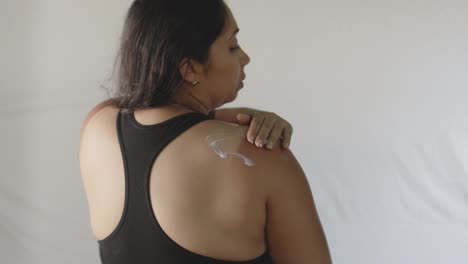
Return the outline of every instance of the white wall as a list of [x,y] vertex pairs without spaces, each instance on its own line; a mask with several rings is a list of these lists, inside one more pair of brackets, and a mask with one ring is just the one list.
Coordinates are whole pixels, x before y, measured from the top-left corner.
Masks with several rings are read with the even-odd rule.
[[[252,59],[246,70],[247,78],[237,100],[225,107],[246,106],[272,111],[290,121],[294,128],[291,148],[307,174],[335,264],[414,264],[467,263],[468,259],[468,83],[468,2],[455,0],[397,1],[335,1],[289,1],[233,0],[229,2],[240,28],[239,41]],[[2,170],[0,185],[0,254],[4,263],[99,263],[97,245],[90,228],[86,200],[79,173],[78,155],[79,129],[87,110],[107,96],[101,87],[110,76],[124,16],[131,1],[3,0],[0,4],[0,88],[0,163]]]

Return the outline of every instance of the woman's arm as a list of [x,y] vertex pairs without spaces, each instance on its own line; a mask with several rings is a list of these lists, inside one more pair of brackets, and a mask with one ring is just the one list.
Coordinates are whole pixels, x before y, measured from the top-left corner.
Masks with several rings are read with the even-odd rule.
[[332,264],[332,259],[325,233],[321,223],[315,203],[310,184],[301,166],[294,155],[290,150],[279,150],[275,149],[269,152],[254,158],[258,159],[258,164],[266,164],[261,169],[261,179],[262,185],[267,189],[267,216],[266,233],[267,243],[274,263],[283,264]]

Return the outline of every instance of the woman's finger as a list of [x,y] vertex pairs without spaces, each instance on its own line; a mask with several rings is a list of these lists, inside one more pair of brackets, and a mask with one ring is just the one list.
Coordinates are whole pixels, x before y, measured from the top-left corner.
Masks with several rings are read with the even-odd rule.
[[264,120],[264,117],[262,116],[253,115],[249,128],[247,134],[248,141],[251,143],[254,143],[254,141],[261,127]]
[[255,143],[257,146],[258,147],[262,147],[267,143],[267,139],[272,130],[273,127],[277,120],[277,119],[270,115],[265,118],[260,128],[260,130],[257,136]]
[[288,148],[290,144],[292,134],[293,130],[292,126],[288,125],[283,129],[282,134],[283,139],[282,144],[283,148]]
[[268,149],[272,149],[273,147],[280,138],[283,132],[283,130],[285,126],[280,123],[281,122],[276,122],[269,136],[267,143],[267,147]]

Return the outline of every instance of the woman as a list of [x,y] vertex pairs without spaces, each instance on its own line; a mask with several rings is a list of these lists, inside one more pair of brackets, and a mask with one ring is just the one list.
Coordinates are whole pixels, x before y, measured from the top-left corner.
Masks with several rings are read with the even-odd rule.
[[[237,24],[230,10],[222,0],[142,0],[133,2],[128,12],[121,41],[118,91],[114,97],[94,108],[83,123],[80,150],[80,167],[89,207],[91,226],[98,241],[101,261],[105,264],[124,263],[283,263],[288,264],[317,263],[331,263],[328,247],[315,207],[307,179],[291,151],[277,146],[282,132],[284,143],[292,132],[290,125],[277,116],[250,109],[242,109],[255,117],[250,128],[218,120],[233,120],[233,109],[213,115],[214,109],[235,99],[245,77],[244,68],[251,60],[236,42]],[[271,133],[268,139],[273,145],[269,151],[263,149],[259,141],[265,139]],[[246,135],[256,137],[257,148],[244,139]],[[257,121],[267,116],[269,121],[263,125]]]

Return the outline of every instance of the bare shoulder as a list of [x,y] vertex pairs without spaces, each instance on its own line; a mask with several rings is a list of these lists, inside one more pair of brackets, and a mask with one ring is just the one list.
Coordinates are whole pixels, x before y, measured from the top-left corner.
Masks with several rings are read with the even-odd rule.
[[108,100],[103,101],[94,106],[87,114],[81,126],[80,133],[80,137],[82,136],[88,124],[98,113],[102,112],[102,110],[107,109],[113,109],[114,111],[118,111],[118,108],[115,108],[113,105],[113,101],[112,99],[108,99]]
[[225,175],[230,174],[237,179],[242,178],[256,187],[258,191],[264,194],[265,200],[270,193],[275,191],[276,186],[281,185],[281,178],[295,172],[301,171],[301,167],[296,160],[292,152],[288,149],[282,149],[280,141],[276,142],[272,149],[260,148],[251,143],[247,139],[247,132],[249,127],[224,122],[216,120],[210,120],[203,125],[197,131],[199,142],[204,145],[200,149],[205,149],[203,157],[211,164],[210,167],[214,169],[219,168],[219,170],[226,171]]
[[224,122],[217,120],[209,120],[200,125],[193,132],[189,143],[185,140],[180,144],[191,144],[198,152],[190,155],[196,155],[202,165],[200,167],[206,168],[218,175],[222,175],[222,177],[217,176],[216,180],[221,180],[225,183],[229,182],[229,186],[225,188],[234,188],[238,190],[242,189],[251,191],[265,202],[264,207],[266,206],[266,198],[267,194],[264,182],[266,180],[265,169],[268,165],[268,159],[264,156],[269,154],[267,148],[260,149],[247,140],[247,135],[248,127]]
[[118,156],[120,153],[117,133],[116,129],[116,120],[119,109],[105,101],[93,107],[86,117],[81,128],[79,146],[79,154],[81,173],[83,179],[92,178],[91,175],[95,175],[102,170],[103,166],[98,166],[100,160],[103,155],[112,155],[112,158],[119,160],[120,156]]
[[270,173],[279,169],[284,172],[301,169],[292,152],[288,149],[282,149],[280,141],[276,142],[271,150],[264,148],[259,148],[247,140],[247,134],[249,127],[225,122],[217,120],[211,120],[199,129],[200,136],[204,137],[206,145],[210,145],[213,151],[217,152],[218,156],[230,160],[234,163],[250,167],[250,171],[260,177],[265,176],[267,182],[272,179]]

